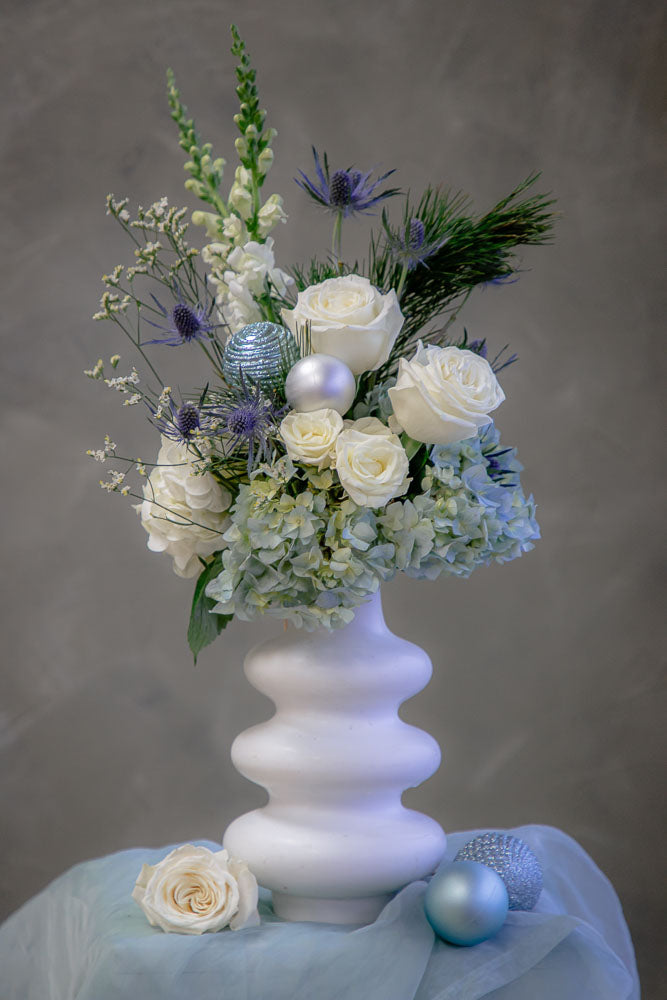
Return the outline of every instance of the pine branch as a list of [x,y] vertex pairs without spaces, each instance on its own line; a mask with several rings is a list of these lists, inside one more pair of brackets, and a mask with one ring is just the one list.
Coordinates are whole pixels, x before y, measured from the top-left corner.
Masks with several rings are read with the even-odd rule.
[[[509,278],[519,270],[516,248],[522,245],[543,245],[551,240],[555,216],[550,208],[555,202],[546,195],[522,196],[540,176],[534,173],[483,216],[477,217],[466,213],[469,203],[463,195],[427,189],[416,208],[406,208],[406,218],[415,217],[423,222],[429,238],[440,238],[442,244],[428,259],[405,276],[401,307],[406,319],[389,361],[376,374],[377,379],[385,378],[395,370],[398,358],[406,352],[419,335],[435,343],[445,335],[446,327],[424,335],[423,327],[448,311],[452,314],[456,311],[456,302],[478,285]],[[398,286],[401,278],[401,267],[392,260],[390,249],[380,239],[372,238],[370,252],[369,276],[373,284],[387,291]]]

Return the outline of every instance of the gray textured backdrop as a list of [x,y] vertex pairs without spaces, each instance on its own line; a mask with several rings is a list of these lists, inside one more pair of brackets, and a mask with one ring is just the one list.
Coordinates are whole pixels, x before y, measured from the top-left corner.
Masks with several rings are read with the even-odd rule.
[[[268,703],[245,684],[240,667],[243,650],[273,627],[233,625],[193,670],[183,635],[191,586],[172,575],[169,561],[145,551],[145,535],[128,504],[97,489],[100,468],[82,455],[108,432],[131,452],[152,455],[153,434],[80,371],[119,346],[109,331],[89,321],[100,293],[99,276],[130,252],[103,210],[107,190],[146,204],[163,194],[184,203],[182,160],[164,97],[164,69],[171,64],[202,131],[232,161],[234,97],[227,25],[237,19],[259,70],[261,93],[279,134],[268,189],[283,192],[292,220],[276,234],[281,263],[304,259],[329,239],[329,227],[291,182],[297,166],[307,166],[312,142],[338,162],[398,167],[400,184],[417,190],[431,180],[466,189],[484,209],[535,167],[543,170],[542,187],[557,194],[563,215],[554,247],[528,253],[519,283],[478,293],[465,312],[468,329],[499,347],[509,341],[522,358],[502,379],[509,398],[497,415],[505,439],[518,445],[539,510],[544,539],[531,555],[504,568],[481,570],[469,582],[414,583],[401,579],[386,587],[386,613],[393,630],[424,645],[434,660],[434,680],[404,713],[436,736],[445,751],[441,772],[407,799],[451,829],[506,826],[533,821],[555,824],[581,840],[619,890],[636,943],[647,990],[660,979],[654,953],[662,945],[664,695],[659,666],[660,497],[659,422],[659,267],[664,241],[660,218],[665,147],[660,135],[661,49],[666,23],[659,0],[348,2],[235,3],[228,0],[4,0],[0,28],[4,45],[1,176],[3,267],[2,463],[3,599],[1,886],[3,912],[9,912],[71,863],[128,846],[220,835],[228,821],[263,797],[233,771],[227,755],[234,734],[267,715]],[[364,249],[364,226],[346,246]]]

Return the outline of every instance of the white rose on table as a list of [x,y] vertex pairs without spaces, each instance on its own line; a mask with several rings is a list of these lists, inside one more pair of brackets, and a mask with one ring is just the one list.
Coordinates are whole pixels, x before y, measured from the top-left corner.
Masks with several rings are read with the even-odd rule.
[[203,847],[184,845],[174,850],[155,866],[144,864],[131,895],[141,907],[152,926],[159,926],[163,931],[187,934],[201,934],[208,931],[218,931],[229,925],[231,931],[259,925],[257,882],[244,861],[230,857],[225,849],[215,852]]
[[314,465],[321,469],[327,468],[331,463],[337,437],[343,429],[343,419],[336,410],[326,408],[307,412],[292,411],[283,418],[280,428],[280,434],[290,458],[308,465]]
[[310,324],[312,352],[327,354],[344,361],[355,375],[378,369],[388,358],[404,321],[395,290],[383,295],[363,276],[352,274],[326,280],[299,293],[295,307],[282,313],[284,321],[294,335],[298,328]]
[[488,361],[476,353],[455,347],[424,347],[421,341],[412,360],[400,359],[396,385],[388,391],[396,419],[407,434],[416,441],[432,444],[450,444],[475,435],[478,429],[493,421],[489,414],[506,398]]
[[352,500],[360,506],[376,508],[385,506],[390,500],[405,493],[409,485],[408,469],[409,465],[406,453],[398,437],[376,418],[367,417],[350,423],[339,435],[336,441],[335,465],[341,484]]

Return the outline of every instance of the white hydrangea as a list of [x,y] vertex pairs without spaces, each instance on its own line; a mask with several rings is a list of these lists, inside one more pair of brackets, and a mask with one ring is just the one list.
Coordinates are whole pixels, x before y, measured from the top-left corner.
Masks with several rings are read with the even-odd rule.
[[231,493],[219,485],[210,473],[198,474],[196,461],[185,445],[162,436],[162,443],[156,465],[144,487],[144,501],[136,506],[144,528],[149,534],[147,545],[150,550],[168,553],[173,559],[173,569],[178,576],[189,578],[198,575],[201,569],[199,557],[206,558],[224,546],[222,535],[230,522],[226,512],[231,503]]

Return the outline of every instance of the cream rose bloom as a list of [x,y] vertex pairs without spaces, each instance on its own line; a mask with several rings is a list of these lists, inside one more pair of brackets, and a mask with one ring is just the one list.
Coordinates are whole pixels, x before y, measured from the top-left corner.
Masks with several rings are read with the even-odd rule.
[[163,435],[157,463],[144,487],[144,502],[135,506],[140,515],[142,524],[149,535],[147,545],[150,550],[169,554],[173,559],[173,570],[179,576],[187,578],[196,576],[201,570],[200,557],[206,558],[225,546],[221,534],[228,526],[229,518],[225,512],[231,504],[231,493],[219,485],[210,473],[197,474],[195,458],[185,445],[171,440]]
[[400,359],[396,385],[388,391],[396,419],[407,434],[416,441],[432,444],[449,444],[475,435],[477,429],[491,422],[490,412],[497,408],[505,397],[488,361],[476,353],[455,347],[424,347],[421,341],[412,360]]
[[407,455],[398,437],[376,418],[366,417],[348,424],[336,439],[335,467],[342,485],[352,500],[360,506],[377,508],[385,506],[390,500],[405,493],[410,483]]
[[226,850],[214,852],[204,847],[185,845],[174,850],[155,866],[144,864],[132,892],[132,897],[141,906],[151,925],[160,927],[163,931],[187,934],[201,934],[208,931],[217,931],[229,925],[231,931],[259,925],[257,881],[244,861],[230,857]]
[[343,419],[336,410],[326,408],[307,412],[292,411],[283,418],[280,428],[280,433],[290,459],[309,465],[314,465],[323,470],[331,464],[337,437],[343,429]]
[[403,323],[403,319],[395,291],[391,290],[387,295],[381,294],[365,276],[351,275],[328,279],[299,293],[295,307],[282,313],[285,323],[295,336],[298,328],[310,324],[312,352],[331,355],[345,362],[355,375],[377,369],[387,360]]

